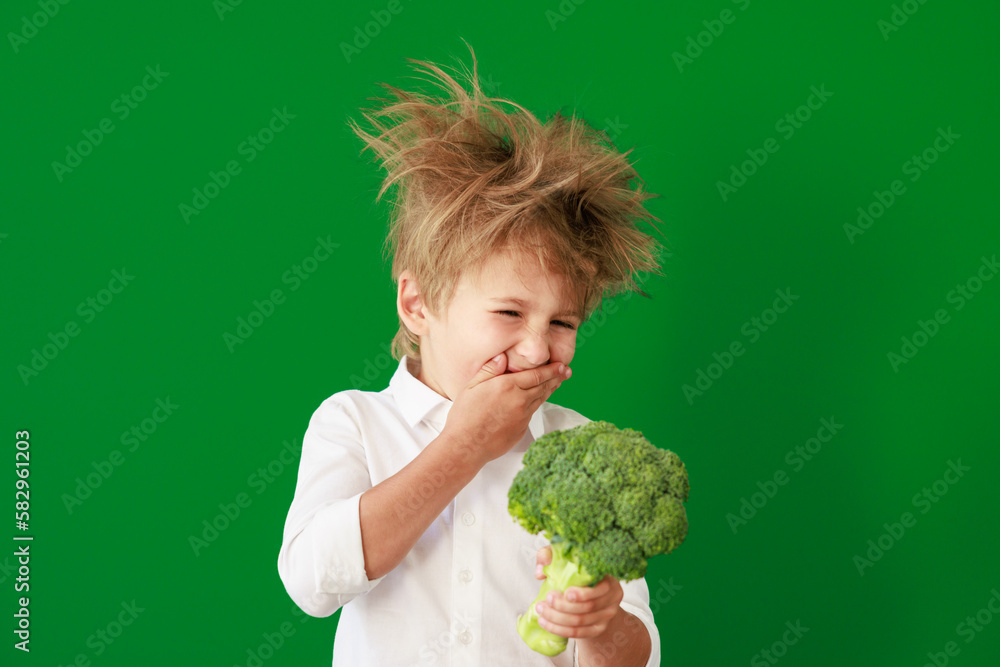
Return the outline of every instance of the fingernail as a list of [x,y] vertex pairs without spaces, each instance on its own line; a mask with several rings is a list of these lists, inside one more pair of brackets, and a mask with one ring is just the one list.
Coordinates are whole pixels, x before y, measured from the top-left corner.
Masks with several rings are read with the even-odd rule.
[[536,566],[536,577],[540,577],[543,573],[543,566],[539,564],[539,565]]
[[570,592],[567,596],[567,597],[569,601],[574,602],[577,600],[577,596],[575,592]]
[[536,612],[541,613],[543,610],[543,605],[540,603],[536,605]]
[[564,376],[568,379],[572,374],[572,373],[571,369],[567,366],[568,367],[564,367],[564,373],[563,371]]

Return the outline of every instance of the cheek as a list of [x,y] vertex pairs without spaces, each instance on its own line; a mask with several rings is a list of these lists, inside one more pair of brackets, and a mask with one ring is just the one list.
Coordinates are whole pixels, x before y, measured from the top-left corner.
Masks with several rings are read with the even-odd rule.
[[574,357],[576,344],[576,336],[577,330],[569,333],[554,343],[552,353],[553,360],[562,362],[568,365]]
[[470,332],[472,340],[476,340],[478,345],[484,348],[497,348],[497,352],[506,350],[511,347],[517,342],[519,329],[510,322],[495,319],[484,321]]

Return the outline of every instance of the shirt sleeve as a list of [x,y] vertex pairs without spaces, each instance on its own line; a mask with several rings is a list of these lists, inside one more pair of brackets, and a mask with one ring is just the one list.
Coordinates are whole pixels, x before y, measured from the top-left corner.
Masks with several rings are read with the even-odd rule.
[[643,622],[650,637],[651,645],[650,657],[645,667],[659,667],[661,655],[660,650],[660,638],[649,602],[649,593],[648,586],[644,578],[622,584],[624,596],[620,605],[623,609]]
[[359,509],[360,495],[372,486],[363,441],[354,409],[336,395],[325,401],[313,415],[304,437],[295,493],[286,519],[278,561],[279,575],[290,597],[307,614],[317,617],[328,617],[352,599],[369,591],[380,582],[381,578],[369,581],[364,568]]
[[[651,643],[651,652],[645,667],[660,667],[661,656],[660,651],[660,641],[658,632],[649,602],[649,593],[645,578],[621,583],[624,595],[620,605],[622,609],[639,619],[644,625],[649,635]],[[574,667],[579,667],[579,647],[577,643],[574,648]]]

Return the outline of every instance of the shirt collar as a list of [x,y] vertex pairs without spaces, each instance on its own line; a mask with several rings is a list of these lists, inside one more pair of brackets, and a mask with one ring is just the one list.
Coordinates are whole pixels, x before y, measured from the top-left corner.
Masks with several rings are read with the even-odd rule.
[[[409,426],[414,427],[424,420],[440,432],[444,426],[453,401],[439,394],[414,376],[408,363],[418,364],[404,355],[389,383],[389,389],[395,398],[398,408]],[[529,430],[534,440],[544,434],[544,421],[540,405],[529,421]]]

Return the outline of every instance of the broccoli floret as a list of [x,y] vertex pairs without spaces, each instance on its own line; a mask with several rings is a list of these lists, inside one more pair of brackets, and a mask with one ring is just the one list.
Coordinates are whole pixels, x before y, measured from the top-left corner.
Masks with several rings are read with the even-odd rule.
[[686,467],[675,453],[655,447],[636,430],[618,428],[608,422],[596,421],[544,435],[530,446],[508,492],[509,514],[532,535],[541,532],[552,542],[553,562],[543,569],[547,577],[529,611],[518,618],[517,631],[532,649],[549,657],[564,651],[569,641],[539,627],[535,606],[552,590],[564,591],[570,586],[594,586],[608,574],[623,582],[644,577],[648,558],[672,551],[685,540],[688,526],[684,504],[690,491]]

